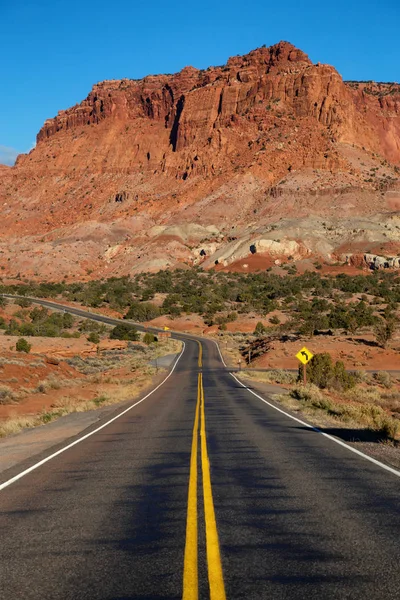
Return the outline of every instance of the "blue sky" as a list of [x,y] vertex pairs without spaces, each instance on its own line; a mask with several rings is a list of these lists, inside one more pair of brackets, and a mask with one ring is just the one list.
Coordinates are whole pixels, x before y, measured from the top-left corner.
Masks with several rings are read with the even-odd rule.
[[44,120],[85,98],[94,83],[105,79],[136,78],[155,73],[174,73],[189,64],[199,68],[225,63],[229,56],[245,53],[264,44],[271,45],[281,40],[289,41],[307,53],[313,61],[333,64],[345,79],[400,81],[400,5],[399,0],[337,0],[333,2],[286,0],[282,2],[223,0],[217,1],[201,0],[196,2],[117,0],[99,0],[89,3],[78,0],[0,0],[0,162],[12,163],[16,153],[29,151]]

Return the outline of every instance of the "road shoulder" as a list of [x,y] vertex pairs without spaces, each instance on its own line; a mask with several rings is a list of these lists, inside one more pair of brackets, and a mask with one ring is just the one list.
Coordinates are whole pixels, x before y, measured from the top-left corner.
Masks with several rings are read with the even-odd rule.
[[[71,442],[83,432],[87,433],[92,429],[101,425],[133,403],[150,393],[163,382],[167,374],[166,369],[153,378],[150,384],[140,391],[138,395],[128,400],[85,412],[76,412],[65,415],[52,422],[0,439],[0,483],[14,476],[16,472],[28,467],[33,463],[40,460],[51,451],[56,451],[67,442]],[[169,372],[173,365],[170,364]]]
[[367,455],[387,465],[396,469],[400,469],[400,448],[388,443],[382,443],[375,441],[363,441],[361,434],[362,430],[360,430],[359,437],[356,430],[351,430],[343,424],[338,424],[332,427],[332,422],[326,421],[325,423],[321,418],[311,419],[310,415],[306,415],[300,410],[293,410],[284,403],[279,401],[279,396],[283,394],[288,394],[289,390],[281,386],[257,381],[244,377],[240,377],[240,373],[235,373],[235,377],[244,385],[249,389],[260,395],[278,408],[295,418],[300,419],[311,426],[320,430],[341,441]]

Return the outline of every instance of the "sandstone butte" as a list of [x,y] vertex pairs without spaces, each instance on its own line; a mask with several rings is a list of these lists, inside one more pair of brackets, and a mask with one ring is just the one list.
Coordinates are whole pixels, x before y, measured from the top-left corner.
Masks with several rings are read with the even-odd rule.
[[19,155],[14,168],[0,167],[0,265],[3,277],[16,275],[47,280],[106,277],[192,264],[218,268],[263,269],[279,261],[318,259],[333,263],[346,261],[366,267],[366,262],[391,257],[393,268],[400,253],[400,85],[395,83],[345,82],[333,66],[312,63],[305,53],[286,42],[230,58],[226,65],[200,70],[188,66],[177,74],[149,76],[141,80],[114,80],[97,83],[84,101],[46,121],[37,136],[37,146],[27,155]]

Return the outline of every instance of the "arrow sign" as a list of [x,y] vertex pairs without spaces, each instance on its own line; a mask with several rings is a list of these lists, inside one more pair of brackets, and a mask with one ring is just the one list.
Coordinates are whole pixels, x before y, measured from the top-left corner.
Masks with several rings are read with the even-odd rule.
[[304,365],[308,363],[312,358],[313,357],[313,353],[309,351],[306,347],[304,347],[296,354],[296,358]]

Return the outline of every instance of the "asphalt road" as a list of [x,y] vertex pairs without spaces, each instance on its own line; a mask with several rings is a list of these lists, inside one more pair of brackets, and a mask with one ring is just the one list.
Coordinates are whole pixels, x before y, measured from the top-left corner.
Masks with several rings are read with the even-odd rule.
[[[108,599],[235,599],[352,599],[398,599],[400,595],[400,477],[274,409],[240,385],[223,367],[216,345],[207,339],[200,342],[186,338],[184,351],[172,374],[158,390],[97,432],[99,423],[87,430],[91,435],[0,490],[0,598],[5,599]],[[0,485],[59,448],[55,448],[1,475]]]

